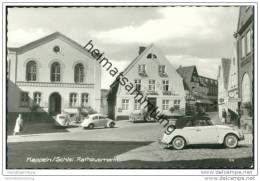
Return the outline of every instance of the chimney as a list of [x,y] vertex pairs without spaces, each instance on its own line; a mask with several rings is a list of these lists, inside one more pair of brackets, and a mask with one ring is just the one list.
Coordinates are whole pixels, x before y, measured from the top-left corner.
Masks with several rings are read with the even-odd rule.
[[143,46],[140,46],[139,49],[139,55],[147,48]]

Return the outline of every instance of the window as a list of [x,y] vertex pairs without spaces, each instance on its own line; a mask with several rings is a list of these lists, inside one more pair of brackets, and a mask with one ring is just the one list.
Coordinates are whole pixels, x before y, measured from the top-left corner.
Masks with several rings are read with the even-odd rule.
[[80,63],[76,65],[75,64],[74,73],[74,80],[76,83],[80,83],[84,81],[84,66]]
[[135,100],[134,109],[136,110],[140,110],[140,104],[138,100]]
[[185,126],[186,127],[192,127],[193,125],[191,120],[187,121],[187,122]]
[[21,95],[20,100],[21,106],[27,107],[28,105],[29,107],[29,92],[21,92]]
[[211,122],[206,120],[200,120],[202,119],[198,120],[194,120],[193,122],[193,124],[196,128],[196,126],[209,126],[213,124]]
[[27,63],[26,70],[26,80],[29,81],[36,81],[37,67],[37,66],[35,61],[31,61]]
[[71,93],[70,96],[70,98],[69,102],[70,100],[69,104],[70,102],[70,107],[75,107],[77,102],[77,94],[75,93]]
[[41,93],[39,92],[34,92],[33,99],[35,104],[36,104],[40,105],[41,101]]
[[174,106],[175,110],[180,110],[180,100],[174,100]]
[[245,38],[244,35],[242,39],[241,42],[242,40],[241,44],[242,54],[242,58],[245,57],[246,52],[245,48],[246,50],[245,43]]
[[165,74],[167,72],[165,71],[166,69],[165,65],[159,65],[159,73],[161,74]]
[[149,91],[155,91],[155,80],[149,80],[149,88],[148,86]]
[[250,92],[252,91],[250,87],[250,79],[248,74],[246,74],[248,73],[244,74],[242,81],[242,101],[243,103],[247,102],[251,102],[250,99]]
[[61,49],[60,47],[56,45],[56,46],[53,47],[53,51],[56,53],[58,53],[62,50]]
[[141,80],[140,79],[136,79],[135,82],[136,90],[140,91],[141,89]]
[[140,73],[144,73],[146,68],[145,65],[146,64],[141,64],[140,66],[139,64],[138,71]]
[[88,103],[88,94],[86,93],[82,93],[81,96],[81,103],[82,107],[86,107]]
[[169,100],[162,100],[162,109],[164,110],[168,110],[169,108]]
[[51,81],[54,82],[60,82],[60,64],[58,62],[54,62],[51,66]]
[[162,81],[163,87],[163,91],[169,91],[169,80],[164,80]]
[[154,54],[151,53],[147,55],[147,59],[156,59],[158,57]]
[[104,116],[99,116],[99,118],[100,120],[105,119],[107,118]]
[[251,52],[252,49],[251,44],[251,30],[249,30],[246,35],[246,39],[247,45],[246,52],[247,54]]
[[128,110],[129,108],[129,99],[122,99],[122,110]]

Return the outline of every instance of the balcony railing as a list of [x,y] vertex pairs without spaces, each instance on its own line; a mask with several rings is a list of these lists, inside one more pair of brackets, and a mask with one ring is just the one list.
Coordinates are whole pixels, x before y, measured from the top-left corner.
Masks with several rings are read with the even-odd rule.
[[147,91],[146,94],[149,95],[158,95],[158,92],[156,91]]
[[163,95],[172,95],[172,92],[170,91],[163,91]]

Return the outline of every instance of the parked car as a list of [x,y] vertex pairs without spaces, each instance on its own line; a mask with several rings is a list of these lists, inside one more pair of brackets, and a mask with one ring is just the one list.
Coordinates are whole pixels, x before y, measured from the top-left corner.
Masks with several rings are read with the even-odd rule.
[[146,121],[145,116],[143,111],[139,110],[140,111],[135,111],[130,114],[129,119],[130,121],[134,123],[139,122],[145,122]]
[[93,129],[95,127],[108,127],[113,128],[115,126],[115,122],[112,120],[108,118],[104,115],[100,114],[93,114],[91,115],[87,115],[89,116],[85,118],[81,124],[82,127],[84,128]]
[[187,116],[182,118],[175,120],[175,127],[168,127],[165,131],[162,138],[161,143],[169,145],[178,150],[183,149],[186,145],[201,144],[224,144],[225,147],[229,148],[233,148],[237,147],[239,140],[244,140],[244,136],[241,130],[237,128],[224,125],[214,125],[209,117],[201,116],[193,117]]
[[69,126],[70,122],[70,118],[68,114],[63,114],[65,113],[61,114],[57,114],[55,120],[55,124],[56,126],[65,127]]

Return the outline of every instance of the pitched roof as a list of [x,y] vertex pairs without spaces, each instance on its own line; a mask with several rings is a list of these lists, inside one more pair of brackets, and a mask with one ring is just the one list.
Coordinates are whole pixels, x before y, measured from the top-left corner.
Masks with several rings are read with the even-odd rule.
[[177,71],[185,81],[189,81],[187,82],[191,81],[191,78],[195,69],[196,69],[196,66],[194,65],[190,66],[183,67],[181,65],[177,70]]
[[222,58],[221,60],[222,74],[223,74],[224,88],[226,89],[228,88],[229,74],[230,70],[231,60],[226,58]]
[[89,52],[82,46],[78,43],[71,39],[59,32],[55,32],[51,34],[39,39],[29,43],[23,46],[16,48],[12,47],[8,48],[9,51],[13,51],[17,53],[18,54],[20,54],[35,48],[51,41],[55,39],[59,38],[68,43],[75,48],[89,56],[91,58],[93,58]]
[[[140,54],[132,61],[131,62],[122,72],[123,76],[124,75],[131,70],[132,67],[143,57],[145,53],[149,51],[149,50],[155,45],[151,44],[149,46],[144,49],[141,53],[142,54]],[[111,87],[113,87],[114,86],[116,81],[118,80],[116,78],[110,86]]]
[[123,73],[124,76],[128,71],[129,73],[129,69],[130,71],[132,67],[143,57],[145,53],[149,51],[149,50],[155,45],[151,44],[143,50],[142,53],[137,56],[124,70]]

